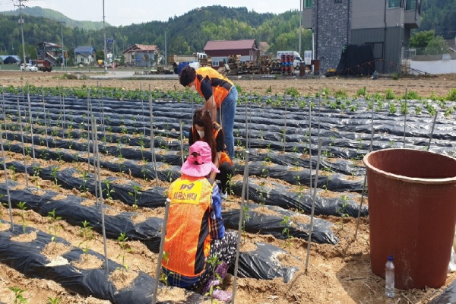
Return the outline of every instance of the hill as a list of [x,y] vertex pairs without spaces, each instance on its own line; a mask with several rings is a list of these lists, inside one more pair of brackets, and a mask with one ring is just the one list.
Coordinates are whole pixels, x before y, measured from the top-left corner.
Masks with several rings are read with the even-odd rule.
[[[165,22],[155,21],[116,27],[106,26],[106,37],[113,38],[115,42],[107,47],[117,53],[128,48],[131,44],[154,44],[164,51],[166,38],[168,53],[190,54],[202,50],[208,40],[221,40],[254,39],[268,43],[271,52],[281,49],[298,49],[299,33],[299,11],[290,11],[280,14],[262,14],[247,10],[247,8],[237,8],[217,6],[210,6],[200,10],[193,10],[181,16],[170,18]],[[49,17],[29,15],[25,20],[24,27],[24,37],[26,44],[26,55],[32,57],[35,52],[33,48],[38,42],[45,41],[60,42],[62,38],[58,21],[62,20],[72,20],[57,12],[51,15],[52,10],[35,9],[36,12],[49,13]],[[88,29],[82,26],[72,27],[70,21],[63,25],[63,34],[64,44],[71,46],[70,50],[79,45],[93,45],[98,50],[103,50],[103,30]],[[9,53],[16,52],[21,48],[20,39],[20,29],[17,24],[17,17],[6,14],[0,14],[0,44]],[[302,48],[308,50],[311,46],[311,34],[310,30],[303,30]],[[223,16],[219,13],[223,11]]]
[[[57,11],[51,9],[43,8],[37,6],[35,7],[25,7],[23,10],[23,14],[28,16],[48,18],[53,20],[65,22],[66,26],[72,28],[76,27],[87,30],[98,30],[103,28],[103,22],[82,21],[74,20]],[[12,11],[4,11],[0,12],[0,14],[12,16],[19,16],[19,9]]]

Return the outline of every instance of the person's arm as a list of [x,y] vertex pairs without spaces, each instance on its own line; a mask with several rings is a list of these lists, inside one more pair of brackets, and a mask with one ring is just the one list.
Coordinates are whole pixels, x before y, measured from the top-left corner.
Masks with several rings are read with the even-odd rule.
[[[219,164],[221,157],[221,152],[217,152],[216,155],[215,160],[213,162],[216,167],[217,167],[218,169],[220,164]],[[215,180],[215,178],[217,173],[215,171],[211,171],[210,175],[210,179]]]
[[213,95],[205,102],[204,107],[205,112],[207,110],[208,110],[211,116],[212,121],[217,121],[217,110],[216,103],[215,103]]
[[219,189],[217,185],[215,185],[212,192],[211,199],[211,207],[210,216],[209,223],[210,221],[209,230],[212,239],[222,239],[225,234],[225,228],[222,216],[221,209],[222,203]]
[[217,107],[214,98],[213,92],[212,83],[210,78],[206,76],[206,77],[201,80],[201,91],[203,95],[203,96],[206,101],[204,105],[204,111],[208,110],[211,116],[212,121],[217,121]]

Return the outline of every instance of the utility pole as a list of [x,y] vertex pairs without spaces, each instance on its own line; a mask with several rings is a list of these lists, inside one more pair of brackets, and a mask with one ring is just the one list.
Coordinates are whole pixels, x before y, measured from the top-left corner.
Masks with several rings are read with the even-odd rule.
[[169,64],[168,63],[167,56],[167,33],[165,30],[165,65]]
[[58,21],[59,25],[60,23],[61,31],[61,35],[62,51],[62,70],[65,66],[65,61],[64,50],[63,33],[63,24],[65,24],[65,22],[63,21]]
[[[19,1],[19,5],[14,5],[17,6],[18,6],[20,11],[20,18],[18,22],[20,23],[21,29],[22,43],[23,59],[24,69],[25,67],[26,62],[25,51],[25,46],[23,30],[23,24],[24,22],[22,12],[22,7],[24,7],[26,6],[21,3],[26,1],[28,0],[17,0]],[[14,48],[13,51],[14,53]]]
[[299,32],[299,52],[300,56],[302,56],[301,49],[301,41],[302,37],[301,39],[302,33],[302,16],[303,4],[303,0],[299,0],[300,2],[300,16],[299,21],[300,19]]
[[107,71],[107,62],[106,64],[107,56],[107,51],[106,38],[105,21],[105,7],[104,5],[105,1],[103,0],[103,27],[104,45],[104,68],[105,74]]

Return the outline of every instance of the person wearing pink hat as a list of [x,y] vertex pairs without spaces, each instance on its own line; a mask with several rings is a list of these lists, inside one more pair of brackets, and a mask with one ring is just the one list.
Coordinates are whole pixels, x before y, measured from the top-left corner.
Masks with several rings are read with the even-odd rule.
[[[167,278],[167,284],[189,289],[197,289],[203,285],[203,294],[205,294],[213,287],[221,284],[229,267],[234,263],[237,245],[237,233],[225,231],[221,210],[221,197],[217,184],[209,177],[212,172],[218,172],[217,168],[212,161],[212,153],[208,144],[203,141],[196,141],[189,149],[189,156],[181,168],[182,176],[171,184],[168,191],[168,197],[170,203],[168,220],[166,224],[166,233],[164,245],[164,257],[162,263],[162,269]],[[212,296],[217,299],[227,301],[231,300],[231,293],[218,289],[212,288]],[[211,264],[208,259],[218,261]]]

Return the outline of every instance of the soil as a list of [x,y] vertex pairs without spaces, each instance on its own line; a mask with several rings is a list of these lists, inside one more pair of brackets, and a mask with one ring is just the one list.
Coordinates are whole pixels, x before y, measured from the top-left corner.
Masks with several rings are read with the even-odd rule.
[[[231,76],[230,79],[246,93],[257,93],[261,95],[268,95],[283,94],[287,88],[294,88],[302,95],[314,95],[321,90],[328,88],[331,95],[338,91],[345,91],[350,98],[356,96],[359,89],[365,87],[368,94],[374,94],[378,92],[383,94],[390,88],[397,97],[405,94],[405,89],[416,92],[420,97],[429,98],[433,92],[435,97],[442,97],[447,96],[450,90],[456,88],[456,74],[433,76],[409,76],[395,80],[390,77],[382,77],[376,80],[365,77],[332,77],[310,78],[285,77],[279,76],[275,79],[258,79],[258,75],[254,80],[250,75],[240,76]],[[29,83],[39,87],[55,87],[59,85],[66,87],[97,86],[123,88],[127,90],[150,88],[167,91],[171,90],[184,91],[183,87],[178,83],[177,78],[164,80],[156,77],[139,77],[134,80],[130,77],[123,79],[108,79],[104,80],[88,79],[80,80],[63,78],[64,72],[54,71],[50,73],[39,72],[33,73],[0,70],[0,84],[7,86],[12,85],[16,87]],[[89,76],[100,76],[102,73],[92,73],[77,72]],[[115,77],[117,72],[113,72]]]
[[[319,244],[311,244],[308,268],[306,272],[307,242],[301,239],[278,240],[269,235],[245,234],[243,248],[255,248],[255,243],[260,242],[272,244],[286,250],[290,254],[280,258],[284,265],[292,265],[299,268],[290,282],[285,284],[281,279],[268,280],[238,279],[235,302],[239,304],[266,303],[270,304],[307,303],[389,303],[394,304],[419,303],[424,304],[441,292],[450,283],[456,278],[456,273],[449,274],[445,285],[438,289],[427,288],[423,290],[416,289],[404,291],[398,290],[395,299],[387,299],[384,294],[384,280],[372,273],[370,266],[369,245],[369,218],[360,219],[359,232],[354,240],[357,219],[328,216],[318,216],[333,223],[333,230],[340,241],[337,245]],[[271,88],[270,94],[283,94],[285,88],[294,87],[302,94],[313,94],[323,88],[329,88],[331,92],[345,89],[349,96],[354,96],[359,88],[366,87],[368,92],[384,92],[390,88],[397,94],[403,94],[406,88],[413,90],[423,97],[430,96],[431,91],[437,96],[446,96],[451,88],[456,88],[456,75],[429,78],[385,79],[376,80],[351,78],[347,79],[337,78],[274,80],[248,80],[238,79],[234,82],[243,88],[243,92],[256,92],[266,96],[266,89]],[[4,303],[14,303],[14,295],[9,287],[18,287],[24,290],[23,296],[31,304],[47,304],[47,299],[58,297],[62,304],[105,304],[110,302],[90,297],[83,297],[61,287],[58,282],[32,278],[22,274],[4,264],[0,264],[0,301]],[[101,81],[91,80],[63,80],[60,73],[40,73],[10,72],[0,71],[0,83],[6,86],[10,85],[19,86],[27,82],[36,86],[95,86]],[[155,277],[158,256],[147,249],[145,245],[136,241],[127,241],[129,250],[125,253],[125,260],[128,265],[128,281],[138,270]],[[176,80],[142,80],[103,80],[102,85],[108,87],[120,87],[128,89],[138,89],[141,83],[143,88],[149,83],[154,88],[165,90],[181,89]],[[80,227],[72,226],[61,220],[52,224],[61,226],[57,235],[70,242],[71,246],[78,247],[84,240],[80,234]],[[48,219],[32,211],[26,211],[26,225],[48,233],[51,224]],[[42,190],[59,191],[60,195],[81,195],[93,200],[93,196],[82,193],[78,189],[67,190],[56,186],[50,181],[43,181],[37,177],[34,183],[41,185]],[[108,257],[121,264],[121,248],[115,240],[107,240]],[[182,290],[174,288],[160,291],[160,300],[180,301]],[[103,255],[104,251],[101,234],[94,232],[94,237],[89,245],[91,249]],[[147,208],[139,208],[136,212],[142,212],[147,216],[164,216],[163,207],[153,211]],[[118,201],[112,200],[109,207],[120,212],[131,208]],[[24,174],[9,171],[8,177],[25,185]],[[142,184],[140,179],[103,170],[103,175],[128,178]],[[232,290],[234,277],[228,275],[224,283],[223,289]],[[229,195],[229,202],[226,207],[238,205],[241,198]],[[15,211],[13,215],[15,223],[22,224],[21,212]],[[2,208],[1,219],[9,221],[8,209]],[[9,159],[22,159],[23,155],[7,152]],[[48,166],[57,161],[46,161]],[[2,224],[0,230],[7,229]],[[235,176],[239,181],[243,177]]]

